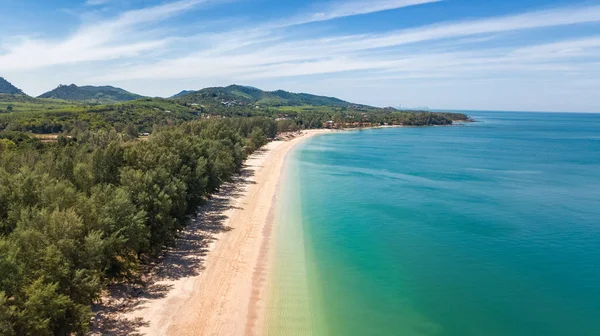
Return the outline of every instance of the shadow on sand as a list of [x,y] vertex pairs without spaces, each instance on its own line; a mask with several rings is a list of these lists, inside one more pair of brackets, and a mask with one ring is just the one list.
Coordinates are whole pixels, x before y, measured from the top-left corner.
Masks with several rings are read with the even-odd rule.
[[[176,280],[186,277],[197,276],[204,268],[203,264],[210,244],[216,240],[215,234],[232,230],[225,225],[228,218],[224,213],[228,210],[234,209],[235,200],[243,195],[248,186],[255,183],[252,179],[255,172],[251,167],[244,165],[239,175],[235,176],[232,181],[223,185],[218,193],[214,195],[206,204],[200,207],[196,216],[190,219],[188,226],[181,232],[173,247],[168,248],[154,261],[146,266],[143,277],[135,283],[117,284],[110,286],[100,302],[92,307],[93,314],[91,335],[140,335],[139,329],[149,326],[149,322],[140,318],[132,319],[126,318],[125,315],[143,307],[145,301],[163,298],[168,294],[172,286],[158,283],[165,280]],[[261,156],[267,152],[261,149],[254,154]]]

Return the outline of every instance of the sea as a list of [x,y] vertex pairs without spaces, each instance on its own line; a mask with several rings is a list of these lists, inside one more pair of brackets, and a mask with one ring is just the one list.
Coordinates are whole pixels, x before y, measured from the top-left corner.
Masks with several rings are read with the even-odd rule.
[[276,244],[268,307],[267,330],[269,335],[530,336],[600,336],[600,114],[499,112],[468,111],[475,122],[443,127],[388,128],[337,132],[310,138],[288,155],[277,198],[276,223]]

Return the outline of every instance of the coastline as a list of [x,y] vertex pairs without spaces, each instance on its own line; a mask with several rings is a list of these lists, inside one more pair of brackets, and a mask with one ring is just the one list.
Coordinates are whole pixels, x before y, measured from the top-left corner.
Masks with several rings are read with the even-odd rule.
[[[265,313],[268,288],[267,278],[271,271],[272,257],[275,241],[273,233],[276,195],[287,155],[293,147],[305,140],[318,134],[335,132],[330,130],[308,130],[288,141],[272,141],[247,159],[242,175],[219,193],[202,209],[200,214],[183,233],[177,247],[168,251],[154,274],[176,266],[185,267],[187,263],[198,268],[197,272],[189,271],[181,276],[160,276],[151,286],[161,289],[160,295],[144,295],[129,309],[117,313],[119,320],[133,324],[134,328],[119,328],[128,332],[148,335],[264,335]],[[215,230],[211,220],[219,221],[220,230]],[[202,247],[198,247],[198,239],[205,242]],[[105,330],[97,330],[101,335]]]

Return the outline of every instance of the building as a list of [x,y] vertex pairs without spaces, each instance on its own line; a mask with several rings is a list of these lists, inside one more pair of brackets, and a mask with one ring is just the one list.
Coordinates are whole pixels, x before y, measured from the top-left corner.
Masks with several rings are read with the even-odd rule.
[[323,121],[323,126],[324,128],[328,128],[330,129],[335,128],[336,125],[335,125],[334,121],[330,121],[332,120],[324,122]]

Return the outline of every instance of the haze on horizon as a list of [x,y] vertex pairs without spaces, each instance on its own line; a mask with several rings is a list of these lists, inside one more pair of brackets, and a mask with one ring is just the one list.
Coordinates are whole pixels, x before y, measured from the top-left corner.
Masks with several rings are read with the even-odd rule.
[[379,106],[428,106],[432,108],[549,111],[600,112],[600,101],[597,97],[600,84],[600,1],[532,0],[483,1],[469,0],[347,0],[314,1],[238,0],[121,1],[112,0],[8,0],[0,2],[0,21],[4,24],[0,37],[0,75],[31,95],[38,95],[61,84],[96,85],[114,85],[142,95],[167,97],[181,91],[237,83],[269,90],[282,89],[337,97],[354,102]]

